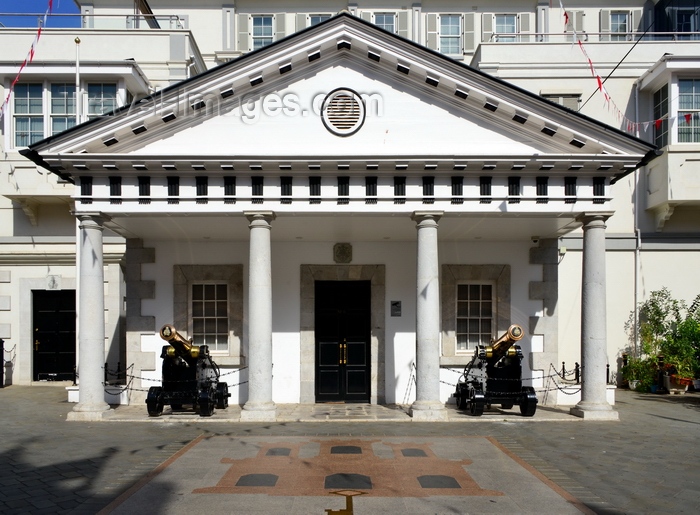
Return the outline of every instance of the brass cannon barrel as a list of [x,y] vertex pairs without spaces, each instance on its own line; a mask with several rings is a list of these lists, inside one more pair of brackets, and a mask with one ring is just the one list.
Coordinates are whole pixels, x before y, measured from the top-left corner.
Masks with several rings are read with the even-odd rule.
[[160,337],[171,345],[167,352],[169,357],[176,357],[176,356],[197,358],[199,355],[199,347],[194,346],[191,341],[180,335],[172,325],[166,324],[160,329]]
[[523,338],[524,334],[522,327],[516,324],[512,324],[508,329],[506,333],[505,333],[486,348],[486,355],[487,359],[495,359],[497,360],[508,354],[510,349],[515,343]]

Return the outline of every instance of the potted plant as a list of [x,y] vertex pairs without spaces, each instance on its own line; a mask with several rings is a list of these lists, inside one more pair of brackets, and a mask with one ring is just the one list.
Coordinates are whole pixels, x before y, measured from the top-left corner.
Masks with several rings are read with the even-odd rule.
[[629,382],[631,389],[641,392],[647,392],[651,391],[652,386],[655,385],[657,378],[657,367],[656,362],[653,358],[647,357],[643,358],[631,356],[627,359],[627,364],[623,365],[622,370],[623,378]]
[[664,381],[669,383],[667,390],[680,389],[685,390],[700,373],[700,366],[698,358],[698,351],[700,347],[700,323],[694,316],[692,306],[684,318],[680,317],[667,336],[661,343],[661,351],[665,357],[666,369],[666,375],[669,379]]
[[[668,390],[674,389],[680,381],[684,386],[692,383],[692,378],[700,379],[700,294],[696,298],[689,308],[683,300],[677,300],[672,297],[670,290],[664,287],[660,290],[651,292],[649,299],[639,304],[638,318],[634,317],[635,313],[631,313],[626,327],[630,332],[631,345],[634,350],[633,357],[629,359],[628,376],[642,374],[640,368],[648,367],[655,370],[651,386],[662,381]],[[623,378],[626,372],[623,366]]]

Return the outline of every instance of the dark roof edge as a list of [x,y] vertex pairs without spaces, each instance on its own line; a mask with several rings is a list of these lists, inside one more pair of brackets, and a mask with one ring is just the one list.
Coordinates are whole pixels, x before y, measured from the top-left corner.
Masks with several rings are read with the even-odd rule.
[[647,165],[650,162],[663,154],[663,151],[655,147],[646,154],[635,168],[628,170],[623,173],[615,175],[611,181],[611,186],[617,182],[630,174],[640,168]]
[[39,166],[58,176],[62,179],[74,184],[76,183],[70,176],[62,173],[47,163],[41,156],[37,151],[30,148],[25,148],[18,151],[21,155],[27,158],[32,161]]

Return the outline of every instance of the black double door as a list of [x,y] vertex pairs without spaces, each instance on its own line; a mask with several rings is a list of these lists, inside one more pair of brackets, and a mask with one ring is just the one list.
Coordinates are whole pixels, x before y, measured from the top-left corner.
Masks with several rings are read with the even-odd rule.
[[370,399],[370,367],[371,285],[370,281],[315,281],[315,298],[316,402],[347,402],[368,403]]
[[76,299],[75,290],[60,290],[56,291],[34,290],[33,295],[33,377],[34,381],[43,380],[72,380],[76,361]]

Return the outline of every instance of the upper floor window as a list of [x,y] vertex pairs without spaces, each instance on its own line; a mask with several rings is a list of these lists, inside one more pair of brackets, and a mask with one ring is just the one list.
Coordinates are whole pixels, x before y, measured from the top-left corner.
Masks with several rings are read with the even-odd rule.
[[461,16],[453,14],[441,14],[440,19],[439,39],[440,45],[440,51],[445,54],[457,55],[462,53],[461,36]]
[[[12,93],[12,135],[8,142],[11,146],[18,147],[28,146],[45,138],[59,133],[76,125],[77,119],[76,86],[72,83],[60,83],[37,82],[16,84]],[[87,99],[83,96],[81,102],[82,120],[94,118],[116,109],[121,103],[117,99],[118,89],[117,83],[87,83]],[[130,102],[130,96],[127,91],[126,102]]]
[[[485,43],[494,42],[502,43],[523,42],[534,41],[535,17],[535,13],[531,12],[523,12],[519,13],[482,13],[482,36],[481,41]],[[467,34],[472,30],[468,22],[467,12],[464,17],[465,22],[464,33],[465,40],[467,39]],[[465,41],[465,51],[469,45]]]
[[654,120],[657,120],[654,127],[654,144],[661,148],[668,144],[668,85],[665,85],[655,92],[653,96],[654,108]]
[[374,23],[379,27],[390,32],[394,33],[396,32],[395,21],[395,13],[374,13]]
[[679,86],[678,131],[678,143],[696,142],[700,142],[700,79],[682,79],[678,81]]
[[573,93],[563,94],[555,94],[542,94],[541,96],[553,102],[573,110],[578,111],[581,100],[581,95]]
[[88,118],[92,119],[117,109],[117,85],[113,83],[90,83],[87,85],[88,103]]
[[611,34],[610,39],[613,41],[622,41],[627,40],[628,34],[630,32],[629,13],[628,11],[612,11],[610,14],[610,30]]
[[[698,31],[698,9],[690,8],[688,9],[675,9],[675,32],[680,33],[693,33]],[[678,34],[678,39],[696,39],[695,36]]]
[[316,14],[314,15],[310,15],[309,20],[309,26],[312,26],[320,23],[329,19],[330,19],[331,15],[327,14]]
[[504,34],[507,36],[495,36],[496,40],[500,42],[512,42],[516,41],[517,25],[517,14],[496,14],[494,17],[494,34]]
[[23,146],[27,146],[44,138],[43,91],[43,84],[16,84],[14,91],[14,124],[15,146],[19,147]]
[[51,134],[57,134],[75,125],[76,121],[75,84],[51,84]]
[[253,43],[253,50],[256,50],[272,43],[274,38],[273,25],[273,15],[257,15],[252,17],[253,25],[252,39]]

